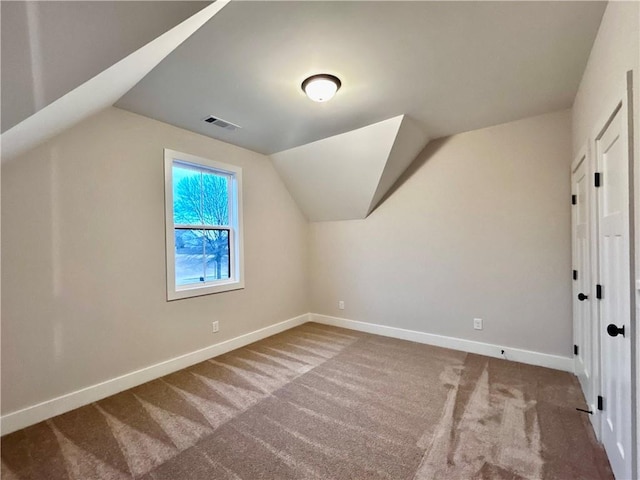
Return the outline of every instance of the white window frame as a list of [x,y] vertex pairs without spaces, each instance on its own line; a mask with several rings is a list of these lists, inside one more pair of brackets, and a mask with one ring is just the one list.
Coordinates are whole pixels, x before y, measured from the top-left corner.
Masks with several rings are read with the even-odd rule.
[[[219,293],[244,288],[244,267],[242,205],[242,168],[232,165],[164,148],[165,199],[166,267],[167,300],[169,301],[204,295]],[[220,230],[229,228],[229,247],[230,274],[229,279],[210,281],[192,285],[177,286],[175,275],[175,229],[186,226],[174,224],[173,173],[174,162],[190,165],[198,169],[206,169],[216,173],[229,176],[231,180],[229,218],[229,226],[219,226]]]

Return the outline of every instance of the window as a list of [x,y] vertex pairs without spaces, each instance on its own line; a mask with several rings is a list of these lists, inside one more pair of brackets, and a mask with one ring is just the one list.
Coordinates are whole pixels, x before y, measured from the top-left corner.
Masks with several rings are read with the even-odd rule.
[[167,299],[172,300],[244,288],[242,240],[242,170],[238,167],[170,150],[165,149],[165,193],[167,280]]

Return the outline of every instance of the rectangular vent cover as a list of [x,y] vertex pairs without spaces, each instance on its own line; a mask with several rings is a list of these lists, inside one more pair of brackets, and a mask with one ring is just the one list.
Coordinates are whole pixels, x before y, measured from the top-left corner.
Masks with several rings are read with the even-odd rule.
[[203,120],[208,123],[227,130],[232,131],[242,127],[222,119],[212,116],[207,117]]

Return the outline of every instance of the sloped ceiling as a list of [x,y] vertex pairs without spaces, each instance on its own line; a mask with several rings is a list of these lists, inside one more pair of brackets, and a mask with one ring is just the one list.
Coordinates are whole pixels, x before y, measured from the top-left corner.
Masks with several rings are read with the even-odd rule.
[[310,221],[363,219],[374,209],[379,201],[426,144],[427,138],[415,122],[404,114],[381,122],[271,155],[272,160],[290,192]]
[[6,161],[50,138],[102,109],[112,105],[119,98],[130,89],[165,57],[226,5],[227,1],[218,0],[132,53],[60,98],[42,108],[1,135],[2,149],[2,162]]
[[1,28],[0,32],[2,60],[1,79],[2,86],[1,109],[1,132],[5,131],[153,40],[185,20],[210,3],[199,1],[170,1],[156,2],[134,1],[119,2],[97,1],[4,1],[0,3],[1,15]]

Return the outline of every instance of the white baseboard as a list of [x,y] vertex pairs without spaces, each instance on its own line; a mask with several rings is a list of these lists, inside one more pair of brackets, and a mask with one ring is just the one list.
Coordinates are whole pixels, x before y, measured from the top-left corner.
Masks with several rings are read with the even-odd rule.
[[574,364],[571,358],[507,347],[393,327],[329,316],[309,313],[194,351],[64,395],[5,415],[0,418],[0,433],[4,435],[91,403],[152,380],[228,352],[310,321],[390,337],[493,357],[501,358],[500,349],[505,350],[506,358],[514,361],[566,371],[574,373]]
[[74,409],[91,403],[136,386],[211,358],[228,352],[305,323],[309,321],[310,314],[304,314],[297,317],[248,333],[223,342],[206,347],[126,374],[61,396],[5,415],[0,418],[0,433],[4,435]]
[[[520,349],[456,338],[370,323],[311,313],[311,320],[318,323],[395,338],[477,354],[498,358],[505,358],[514,361],[574,373],[574,362],[572,358],[553,355]],[[505,357],[501,356],[501,350],[505,350]]]

